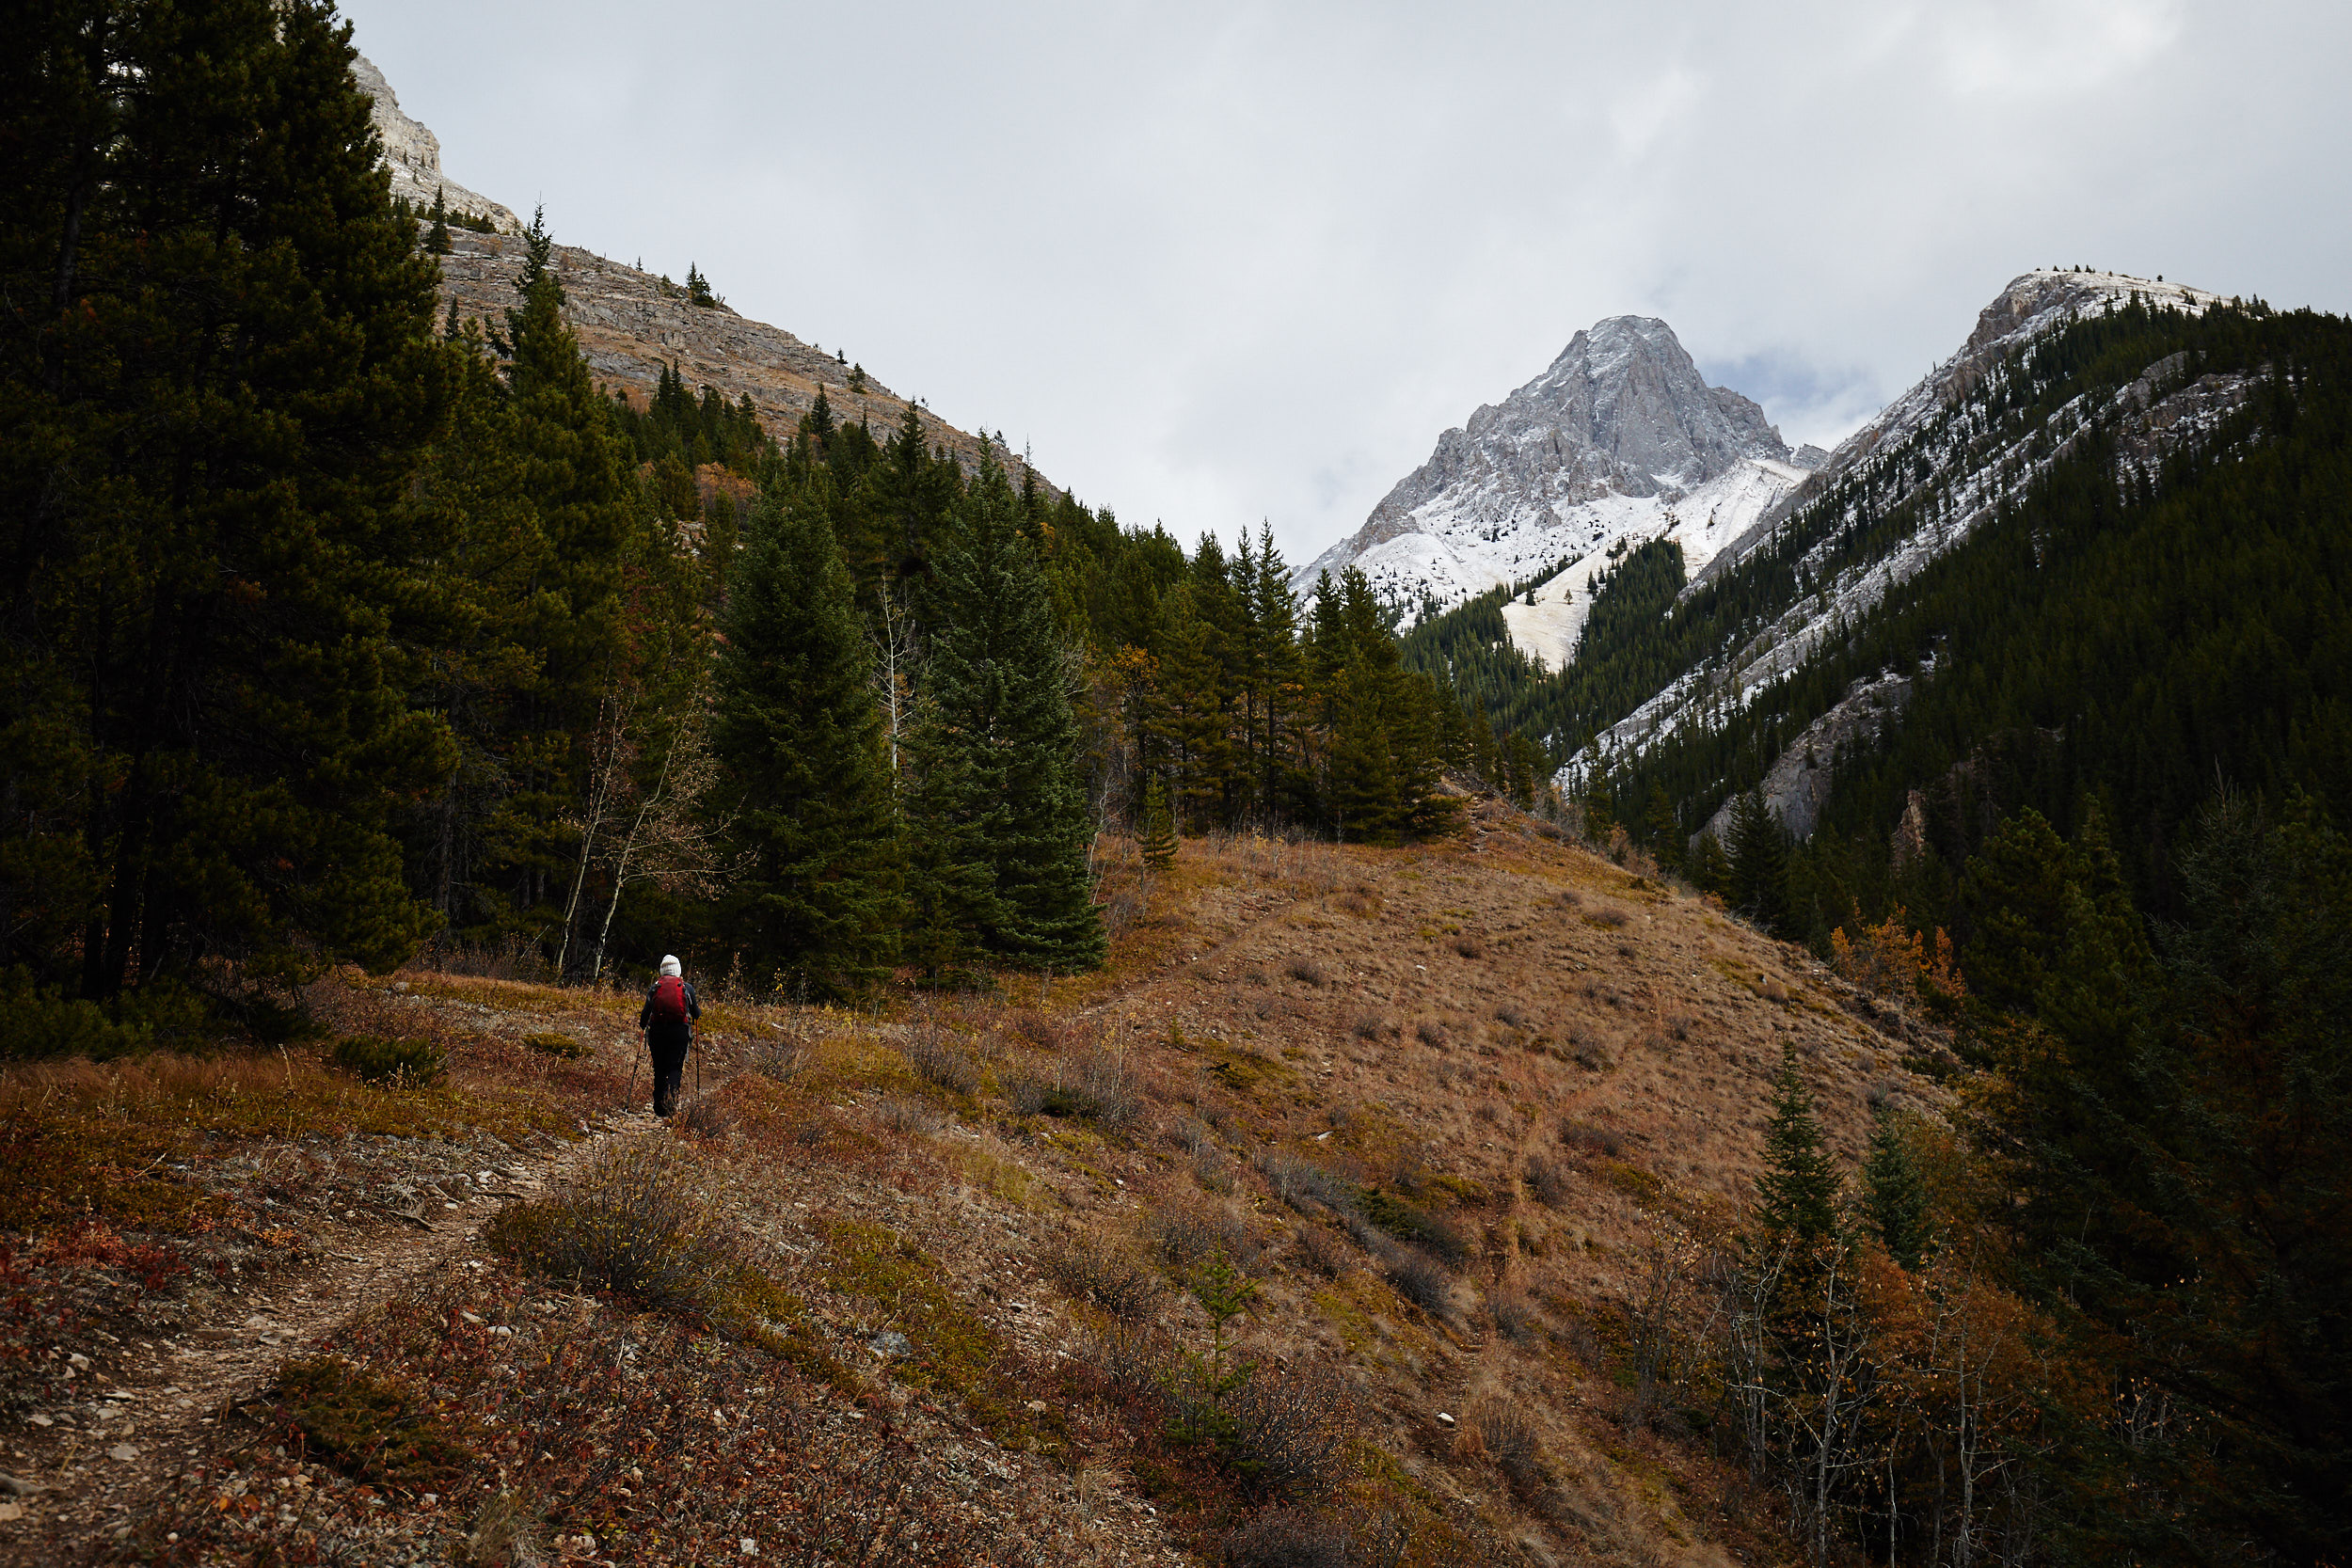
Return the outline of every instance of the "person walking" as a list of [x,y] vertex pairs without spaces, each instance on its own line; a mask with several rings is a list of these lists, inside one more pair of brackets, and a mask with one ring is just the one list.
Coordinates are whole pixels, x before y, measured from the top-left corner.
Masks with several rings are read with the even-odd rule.
[[681,961],[675,956],[661,958],[659,976],[648,991],[639,1020],[640,1032],[651,1055],[654,1071],[654,1107],[658,1117],[668,1117],[676,1107],[685,1062],[693,1037],[693,1023],[699,1017],[699,1001],[693,986],[683,978]]

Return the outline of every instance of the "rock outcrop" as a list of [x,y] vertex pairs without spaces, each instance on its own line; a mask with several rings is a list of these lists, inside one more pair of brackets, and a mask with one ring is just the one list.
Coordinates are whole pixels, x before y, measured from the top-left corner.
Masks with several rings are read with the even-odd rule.
[[379,70],[362,55],[354,58],[353,78],[373,100],[373,119],[383,145],[385,163],[392,175],[392,195],[408,200],[418,212],[430,211],[438,193],[450,214],[489,221],[503,232],[518,232],[522,225],[512,211],[450,180],[441,168],[438,139],[431,130],[401,110],[394,91]]
[[[565,294],[564,312],[597,381],[622,389],[642,408],[665,365],[675,365],[690,388],[713,388],[731,404],[748,394],[769,433],[787,440],[821,390],[839,421],[868,420],[878,440],[886,438],[901,420],[908,400],[787,331],[746,318],[723,306],[696,307],[675,283],[577,247],[557,245],[549,259]],[[461,318],[480,318],[492,328],[502,326],[504,311],[516,306],[526,245],[520,237],[455,231],[450,254],[441,258],[443,309],[453,300]],[[969,471],[977,467],[984,441],[917,408],[930,445],[949,449]],[[990,453],[1018,486],[1027,469],[1022,456],[989,444]]]
[[[783,329],[750,320],[723,306],[696,307],[675,283],[577,247],[557,245],[550,260],[567,296],[564,313],[598,381],[644,406],[664,366],[674,365],[691,388],[714,388],[731,403],[749,395],[768,432],[787,440],[821,391],[842,421],[870,420],[878,438],[885,438],[902,420],[907,401],[873,379]],[[363,55],[354,61],[354,80],[374,99],[374,118],[395,195],[426,211],[438,191],[451,213],[489,219],[499,232],[453,231],[451,252],[441,258],[441,308],[500,329],[506,310],[519,304],[516,283],[525,259],[520,222],[509,209],[447,180],[440,167],[438,139],[430,129],[402,112],[391,87]],[[951,451],[969,471],[978,466],[984,441],[918,410],[930,444]],[[990,446],[991,453],[1018,485],[1029,469],[1022,456]]]

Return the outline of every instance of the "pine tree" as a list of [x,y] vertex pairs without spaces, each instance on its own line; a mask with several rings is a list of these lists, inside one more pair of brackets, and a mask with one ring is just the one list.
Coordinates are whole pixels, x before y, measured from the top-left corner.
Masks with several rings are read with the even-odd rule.
[[1001,468],[985,460],[980,473],[956,508],[952,525],[934,562],[933,626],[915,756],[926,776],[917,794],[913,832],[938,845],[917,852],[918,902],[949,924],[969,919],[976,944],[1011,962],[1070,970],[1100,963],[1104,937],[1092,899],[1086,855],[1093,828],[1077,781],[1076,729],[1068,695],[1067,653],[1055,630],[1051,602],[1033,549],[1021,531],[1018,502]]
[[197,8],[15,8],[10,13],[0,123],[0,268],[15,348],[0,367],[0,534],[8,632],[0,654],[12,774],[0,871],[11,902],[0,959],[98,1000],[199,962],[244,961],[247,979],[293,982],[340,959],[386,968],[410,953],[431,920],[405,888],[392,817],[449,766],[446,732],[406,701],[422,568],[400,531],[400,503],[443,414],[451,360],[433,334],[433,265],[387,196],[345,27],[322,5],[227,0]]
[[1891,1107],[1882,1106],[1874,1115],[1873,1130],[1861,1173],[1863,1212],[1888,1254],[1907,1270],[1917,1271],[1931,1239],[1927,1192],[1909,1122]]
[[431,214],[431,223],[422,247],[428,255],[442,256],[450,254],[452,246],[444,192],[438,185]]
[[553,244],[541,213],[533,212],[517,287],[523,302],[506,312],[507,380],[514,412],[508,451],[536,515],[548,552],[532,583],[530,620],[522,634],[539,664],[515,719],[536,741],[516,749],[505,826],[500,831],[512,921],[540,924],[575,857],[572,823],[579,816],[586,760],[581,746],[610,689],[619,631],[620,559],[637,502],[618,435],[562,311],[564,296],[553,265]]
[[2070,893],[2075,882],[2072,859],[2062,839],[2041,814],[2027,807],[2009,817],[1968,863],[1965,896],[1974,926],[1964,950],[1963,964],[1971,992],[1988,1006],[2024,1013],[2036,1010],[2065,941]]
[[1789,934],[1788,836],[1756,791],[1737,798],[1728,827],[1727,857],[1732,908],[1769,934],[1785,937]]
[[1155,771],[1148,774],[1143,811],[1143,823],[1139,847],[1144,864],[1152,872],[1164,872],[1174,863],[1178,850],[1178,837],[1160,775]]
[[1835,1228],[1840,1181],[1823,1142],[1811,1094],[1800,1071],[1794,1046],[1784,1046],[1783,1063],[1773,1080],[1772,1116],[1766,1133],[1764,1154],[1765,1172],[1756,1180],[1756,1220],[1762,1235],[1769,1241],[1791,1240],[1804,1246],[1829,1239]]
[[882,723],[869,683],[870,657],[821,495],[801,495],[787,503],[764,494],[751,519],[750,538],[730,594],[718,676],[713,748],[725,771],[718,806],[737,814],[736,835],[753,860],[730,903],[726,928],[749,974],[795,994],[822,998],[855,997],[882,979],[894,958],[903,881],[897,814]]
[[1672,802],[1662,784],[1654,782],[1645,810],[1644,827],[1650,849],[1664,870],[1678,871],[1683,863],[1682,838]]

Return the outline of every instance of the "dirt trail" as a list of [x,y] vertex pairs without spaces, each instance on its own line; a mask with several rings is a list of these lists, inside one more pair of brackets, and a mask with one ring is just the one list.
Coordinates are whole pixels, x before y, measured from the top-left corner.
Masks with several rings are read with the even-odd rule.
[[[660,1125],[649,1111],[606,1113],[587,1136],[558,1149],[522,1152],[475,1173],[479,1190],[464,1202],[447,1204],[435,1220],[373,1217],[363,1227],[337,1227],[310,1237],[310,1260],[215,1296],[205,1316],[151,1342],[136,1342],[96,1402],[112,1407],[106,1419],[26,1426],[0,1479],[0,1511],[17,1510],[0,1528],[0,1562],[49,1562],[69,1545],[124,1534],[183,1466],[214,1447],[218,1424],[235,1406],[264,1389],[279,1363],[321,1342],[336,1326],[429,1275],[474,1243],[484,1223],[508,1202],[535,1196],[611,1142]],[[10,1498],[8,1478],[40,1490]]]

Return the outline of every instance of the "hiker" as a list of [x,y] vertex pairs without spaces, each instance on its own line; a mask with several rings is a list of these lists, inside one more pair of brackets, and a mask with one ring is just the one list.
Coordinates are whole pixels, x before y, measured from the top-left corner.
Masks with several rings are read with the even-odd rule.
[[649,990],[640,1016],[639,1028],[652,1057],[654,1071],[654,1103],[657,1116],[667,1117],[674,1112],[679,1094],[684,1065],[693,1036],[693,1022],[699,1018],[699,1001],[692,984],[683,979],[680,960],[675,956],[661,958],[659,977]]

